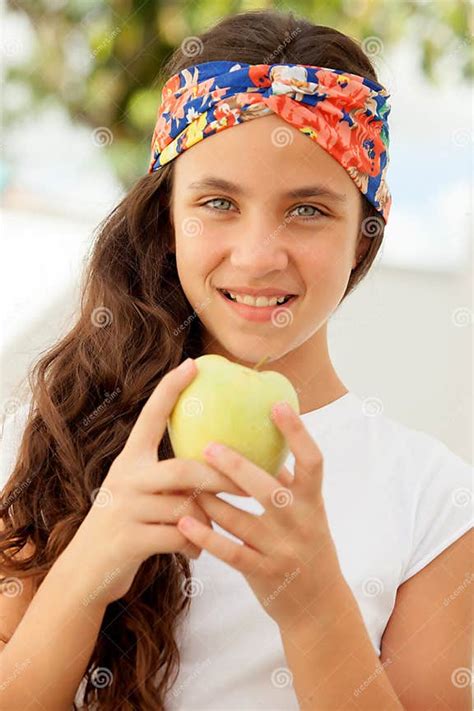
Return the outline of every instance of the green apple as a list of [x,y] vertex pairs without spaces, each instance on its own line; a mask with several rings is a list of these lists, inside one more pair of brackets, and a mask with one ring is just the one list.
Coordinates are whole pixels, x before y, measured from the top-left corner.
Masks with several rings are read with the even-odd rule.
[[283,375],[274,371],[260,371],[235,363],[220,355],[208,354],[195,359],[198,371],[189,385],[182,391],[167,421],[167,428],[175,456],[180,458],[197,460],[209,464],[203,453],[204,448],[212,441],[220,442],[238,451],[245,457],[272,475],[276,475],[286,460],[289,450],[285,439],[270,417],[272,405],[281,400],[287,400],[296,413],[300,413],[298,396],[291,382]]

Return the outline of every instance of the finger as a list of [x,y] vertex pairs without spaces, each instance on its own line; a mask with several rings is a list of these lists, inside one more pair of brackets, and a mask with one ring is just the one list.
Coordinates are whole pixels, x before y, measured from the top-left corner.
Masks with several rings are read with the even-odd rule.
[[[150,469],[146,469],[143,473],[139,473],[135,482],[136,486],[141,490],[148,493],[158,493],[162,491],[169,493],[174,490],[198,492],[201,490],[216,493],[225,492],[242,496],[250,496],[243,489],[236,484],[227,476],[213,467],[194,460],[187,460],[179,458],[173,458],[154,463]],[[156,477],[154,475],[156,467]]]
[[183,554],[190,558],[195,559],[196,559],[201,555],[202,551],[202,549],[190,543],[188,543],[188,548],[183,551]]
[[250,574],[256,570],[262,563],[264,558],[261,554],[244,544],[239,544],[232,541],[228,538],[216,532],[211,528],[194,519],[181,518],[178,524],[178,530],[183,533],[191,542],[200,547],[244,574]]
[[276,477],[277,481],[284,486],[290,486],[293,482],[294,478],[294,474],[290,472],[287,468],[283,466],[278,473]]
[[266,554],[270,552],[279,543],[275,538],[275,533],[269,530],[260,516],[241,510],[212,494],[202,493],[197,496],[198,503],[210,518],[222,528],[238,538],[253,549]]
[[[198,501],[198,497],[196,495],[196,504],[199,512],[201,512],[203,516],[203,523],[206,523],[207,525],[211,525],[212,523],[211,519],[208,516],[201,506],[200,506]],[[187,495],[186,492],[180,491],[181,490],[177,490],[169,493],[177,495]]]
[[171,370],[163,376],[145,403],[127,439],[122,452],[133,455],[141,455],[150,454],[155,461],[158,446],[165,433],[167,420],[172,411],[181,392],[191,383],[197,372],[197,368],[194,361],[190,361],[186,366],[184,361],[179,367]]
[[140,528],[140,533],[136,540],[139,541],[139,553],[148,557],[155,554],[166,553],[181,553],[185,555],[196,555],[201,552],[201,548],[191,541],[180,532],[176,525],[158,524],[143,524]]
[[266,471],[245,457],[233,448],[218,443],[219,448],[212,449],[205,448],[204,453],[205,457],[209,460],[213,467],[217,469],[223,474],[227,476],[238,486],[247,491],[249,496],[252,496],[266,509],[270,506],[274,492],[280,488],[274,477]]
[[131,501],[129,508],[129,512],[137,518],[141,523],[170,524],[176,524],[180,517],[187,515],[195,517],[207,524],[209,520],[207,516],[194,498],[190,496],[166,495],[162,494],[154,495],[140,494]]
[[294,472],[294,484],[305,483],[315,484],[316,486],[320,487],[322,483],[322,473],[323,459],[322,454],[317,444],[306,428],[299,416],[290,406],[288,409],[276,410],[272,408],[272,419],[284,436],[295,459]]

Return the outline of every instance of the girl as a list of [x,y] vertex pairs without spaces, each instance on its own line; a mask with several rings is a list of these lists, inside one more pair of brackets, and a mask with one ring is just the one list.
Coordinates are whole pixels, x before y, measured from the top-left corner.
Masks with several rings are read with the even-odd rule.
[[[332,365],[327,344],[327,320],[368,271],[380,247],[392,200],[385,181],[388,162],[388,95],[358,44],[340,32],[271,10],[230,16],[199,37],[199,60],[177,51],[167,65],[148,174],[142,178],[103,223],[89,264],[78,324],[33,368],[33,407],[23,410],[22,439],[3,491],[1,558],[3,576],[1,678],[2,709],[97,708],[101,709],[428,709],[438,702],[457,710],[468,709],[468,594],[453,594],[469,570],[468,551],[470,467],[434,438],[390,420],[346,388]],[[205,455],[208,465],[174,458],[165,425],[178,397],[198,371],[191,359],[213,353],[254,368],[267,358],[266,368],[286,374],[299,394],[300,414],[276,410],[271,414],[292,452],[276,479],[230,449]]]

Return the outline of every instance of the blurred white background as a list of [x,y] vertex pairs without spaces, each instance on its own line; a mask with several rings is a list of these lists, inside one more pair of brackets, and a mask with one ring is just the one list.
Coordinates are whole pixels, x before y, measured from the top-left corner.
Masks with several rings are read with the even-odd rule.
[[[472,463],[472,167],[473,121],[471,89],[449,81],[456,53],[447,56],[439,72],[439,86],[428,85],[418,70],[416,38],[408,38],[383,60],[376,62],[380,80],[392,95],[390,161],[388,181],[394,200],[383,247],[370,274],[334,316],[330,327],[331,349],[335,364],[346,385],[360,396],[378,398],[385,414],[443,440],[455,452]],[[5,415],[17,398],[27,398],[27,392],[19,387],[34,359],[68,329],[78,302],[80,278],[92,239],[93,229],[121,197],[121,190],[90,130],[71,123],[61,108],[52,104],[39,114],[25,113],[25,121],[7,130],[0,174],[2,193],[2,253],[0,281],[2,314],[0,405]],[[4,97],[6,103],[25,100],[7,88]],[[8,31],[20,33],[26,30],[14,22]],[[8,61],[16,60],[11,46]],[[24,36],[17,49],[24,52]]]

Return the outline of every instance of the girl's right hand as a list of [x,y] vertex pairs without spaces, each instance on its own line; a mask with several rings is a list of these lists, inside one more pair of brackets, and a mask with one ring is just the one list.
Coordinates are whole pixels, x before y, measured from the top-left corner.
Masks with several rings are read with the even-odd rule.
[[[203,550],[189,542],[177,528],[176,524],[181,517],[188,514],[210,525],[210,520],[196,501],[192,491],[227,492],[244,496],[248,495],[224,475],[213,468],[197,461],[175,458],[157,461],[158,446],[165,432],[167,421],[181,392],[193,379],[198,372],[194,361],[190,361],[187,369],[180,366],[168,372],[160,381],[143,407],[122,450],[113,462],[84,520],[62,555],[74,556],[91,600],[100,595],[100,601],[107,604],[124,596],[129,589],[142,562],[154,554],[179,552],[196,559]],[[189,490],[190,495],[175,492]]]

